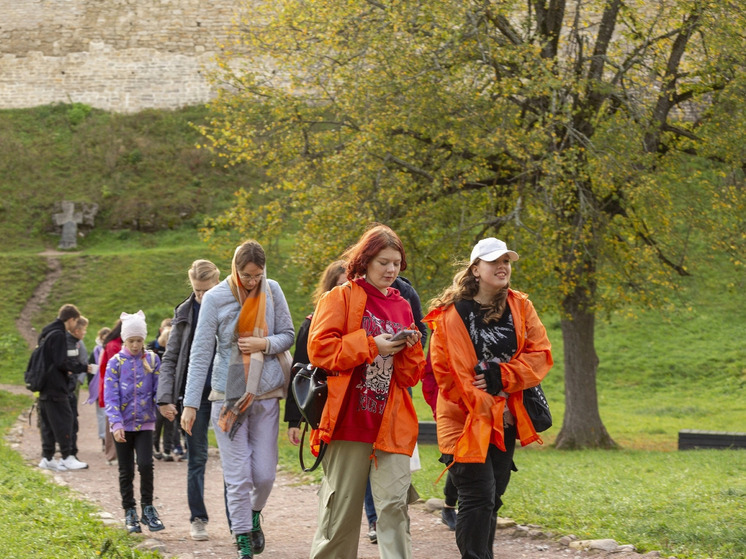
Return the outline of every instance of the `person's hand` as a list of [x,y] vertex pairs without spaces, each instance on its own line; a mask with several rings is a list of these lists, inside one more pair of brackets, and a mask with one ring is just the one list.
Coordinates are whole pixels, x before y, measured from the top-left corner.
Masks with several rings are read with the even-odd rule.
[[413,322],[409,327],[414,332],[404,339],[393,341],[389,340],[393,335],[385,333],[374,337],[375,342],[381,355],[391,355],[397,353],[406,347],[411,347],[417,344],[421,338],[421,332],[417,330],[416,326]]
[[113,437],[116,442],[123,443],[125,442],[125,433],[124,429],[118,429],[113,432]]
[[487,387],[487,383],[484,374],[479,374],[475,376],[475,380],[473,382],[474,387],[478,389],[486,391]]
[[[478,388],[482,389],[494,396],[499,394],[503,390],[502,373],[499,362],[492,360],[481,361],[474,367],[475,377],[474,385],[477,385],[476,379],[481,379]],[[483,380],[484,385],[481,384]]]
[[164,404],[159,406],[159,410],[162,416],[167,419],[171,422],[173,422],[177,415],[177,407],[173,404]]
[[421,340],[422,334],[417,328],[416,324],[414,322],[407,328],[415,332],[406,338],[406,343],[407,347],[412,347],[417,344]]
[[300,442],[300,429],[297,427],[292,427],[288,429],[288,438],[291,444],[298,446]]
[[407,340],[405,339],[395,341],[393,342],[389,340],[393,335],[386,333],[373,337],[379,352],[382,356],[386,356],[398,353],[407,346]]
[[264,351],[267,346],[267,338],[251,336],[247,337],[242,337],[238,338],[237,343],[239,349],[242,353],[247,354],[255,353]]
[[196,418],[197,408],[185,406],[182,411],[181,418],[181,427],[187,434],[192,435],[192,427]]

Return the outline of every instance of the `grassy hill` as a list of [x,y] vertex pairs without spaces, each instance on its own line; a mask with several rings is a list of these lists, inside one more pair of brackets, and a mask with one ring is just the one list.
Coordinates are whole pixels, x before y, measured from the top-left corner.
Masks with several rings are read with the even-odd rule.
[[[520,450],[516,458],[518,469],[506,494],[504,514],[523,522],[536,522],[558,533],[574,533],[581,537],[608,537],[681,557],[733,559],[746,557],[746,451],[675,451],[679,429],[746,431],[746,299],[740,295],[742,279],[732,275],[724,259],[714,258],[711,265],[688,278],[674,297],[676,307],[663,313],[633,309],[613,315],[597,325],[599,407],[608,432],[622,447],[621,451],[562,453],[550,448],[564,416],[562,338],[557,318],[541,313],[554,346],[555,366],[544,384],[556,423],[546,434],[544,447]],[[185,271],[196,257],[215,261],[224,276],[229,269],[230,247],[215,248],[201,242],[196,230],[202,215],[211,215],[228,202],[237,182],[255,180],[259,173],[213,168],[203,154],[191,151],[197,136],[186,122],[207,117],[203,108],[123,117],[62,106],[0,113],[0,204],[0,232],[6,240],[6,250],[0,253],[0,284],[5,288],[0,313],[0,382],[19,383],[29,352],[15,329],[14,321],[46,271],[46,261],[37,251],[58,243],[45,224],[55,201],[68,194],[103,205],[97,227],[79,242],[79,250],[59,256],[64,273],[33,322],[38,329],[52,319],[61,304],[73,301],[91,321],[86,342],[90,349],[97,329],[112,325],[121,311],[145,310],[151,336],[158,325],[189,292]],[[294,246],[290,237],[268,247],[268,274],[283,285],[297,327],[310,310],[307,292],[298,289],[294,271],[283,266],[285,257]],[[440,472],[437,448],[420,448],[424,469],[414,475],[415,483],[422,496],[441,496],[442,483],[433,483]],[[122,229],[128,225],[117,218],[121,208],[135,200],[158,218],[156,226]],[[297,472],[296,449],[282,446],[283,466]],[[418,388],[414,396],[421,419],[432,418]],[[7,154],[22,151],[16,161]],[[433,293],[420,293],[425,301]],[[193,168],[183,162],[198,161]],[[178,216],[171,223],[165,215]]]
[[54,228],[52,217],[58,203],[63,200],[98,205],[95,231],[132,230],[149,232],[198,225],[204,216],[216,214],[230,202],[234,191],[257,180],[259,173],[247,167],[224,168],[215,166],[209,152],[197,148],[200,137],[192,124],[202,124],[208,116],[207,109],[201,106],[172,111],[146,111],[131,115],[106,113],[80,104],[44,106],[32,109],[0,111],[0,233],[7,249],[22,250],[56,245],[59,238],[51,234]]

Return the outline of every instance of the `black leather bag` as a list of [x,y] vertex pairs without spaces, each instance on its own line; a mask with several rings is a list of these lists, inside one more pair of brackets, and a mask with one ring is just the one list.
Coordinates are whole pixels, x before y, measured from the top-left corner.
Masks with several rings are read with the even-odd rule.
[[314,471],[320,464],[326,449],[326,443],[322,441],[320,445],[319,453],[314,464],[309,468],[305,467],[303,451],[305,436],[309,426],[313,429],[318,429],[328,393],[327,378],[327,371],[309,364],[296,363],[293,367],[294,375],[291,390],[303,419],[304,424],[299,447],[299,453],[300,465],[304,472]]
[[523,404],[533,424],[534,428],[537,432],[543,432],[552,426],[552,418],[546,397],[540,384],[523,391]]

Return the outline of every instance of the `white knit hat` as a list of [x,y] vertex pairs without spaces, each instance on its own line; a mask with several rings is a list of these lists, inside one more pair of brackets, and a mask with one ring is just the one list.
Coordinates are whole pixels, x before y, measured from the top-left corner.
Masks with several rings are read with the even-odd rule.
[[142,337],[144,341],[147,336],[147,329],[145,315],[141,309],[137,313],[131,314],[124,312],[121,313],[120,318],[122,322],[121,335],[121,339],[124,341],[132,337]]

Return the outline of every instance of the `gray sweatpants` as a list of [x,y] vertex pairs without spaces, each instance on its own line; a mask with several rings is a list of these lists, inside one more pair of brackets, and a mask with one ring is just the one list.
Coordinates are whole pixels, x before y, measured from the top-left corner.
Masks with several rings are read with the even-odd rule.
[[213,401],[211,413],[213,426],[220,453],[232,530],[234,534],[249,534],[252,529],[252,510],[263,510],[275,481],[278,459],[279,409],[279,399],[255,400],[250,407],[245,418],[232,439],[217,424],[223,401]]

